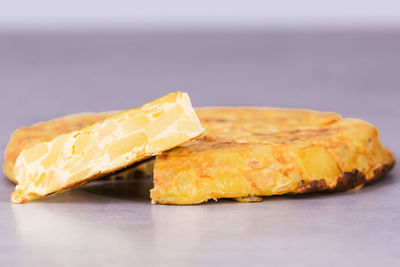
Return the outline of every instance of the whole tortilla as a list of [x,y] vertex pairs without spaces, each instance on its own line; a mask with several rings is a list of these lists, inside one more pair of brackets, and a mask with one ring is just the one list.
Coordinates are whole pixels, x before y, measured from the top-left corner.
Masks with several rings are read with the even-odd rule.
[[245,202],[262,200],[261,196],[308,193],[320,191],[335,192],[361,188],[365,184],[377,179],[390,170],[394,165],[393,154],[381,144],[377,128],[366,122],[355,119],[343,119],[336,113],[323,113],[309,110],[254,108],[215,107],[211,108],[195,109],[206,131],[201,138],[158,155],[154,167],[154,187],[151,191],[152,202],[164,204],[197,204],[211,199],[232,198]]

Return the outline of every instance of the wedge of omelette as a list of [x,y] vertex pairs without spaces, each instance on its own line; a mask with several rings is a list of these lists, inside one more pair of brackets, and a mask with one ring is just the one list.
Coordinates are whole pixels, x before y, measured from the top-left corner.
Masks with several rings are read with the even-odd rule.
[[82,184],[99,177],[160,153],[197,137],[202,133],[203,129],[196,114],[193,109],[188,94],[178,92],[170,94],[146,104],[139,108],[115,114],[111,113],[95,114],[80,114],[19,129],[12,135],[5,153],[4,171],[7,176],[17,184],[11,199],[13,203],[21,203],[52,194],[74,186]]
[[377,129],[369,123],[355,119],[343,119],[336,113],[323,113],[307,110],[276,109],[264,108],[216,108],[196,109],[197,113],[206,131],[199,139],[162,153],[156,157],[154,168],[154,187],[151,191],[152,203],[185,205],[202,203],[211,199],[230,198],[245,202],[262,200],[261,196],[304,193],[321,191],[330,192],[361,188],[365,184],[377,179],[392,168],[394,164],[393,154],[381,144]]

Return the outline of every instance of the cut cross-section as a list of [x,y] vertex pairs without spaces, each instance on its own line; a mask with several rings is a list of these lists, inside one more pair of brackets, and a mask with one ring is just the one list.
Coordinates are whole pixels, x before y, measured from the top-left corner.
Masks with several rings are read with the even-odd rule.
[[[115,114],[108,114],[101,118],[96,117],[94,122],[81,128],[63,132],[46,140],[39,140],[33,136],[31,141],[24,140],[24,134],[33,132],[44,126],[39,125],[24,129],[22,133],[18,130],[12,137],[6,152],[5,171],[8,176],[17,183],[16,190],[12,195],[12,202],[21,203],[49,195],[76,185],[82,184],[108,173],[115,171],[174,147],[195,138],[204,131],[186,93],[172,93],[138,108]],[[24,146],[15,144],[23,142]],[[50,127],[51,121],[45,127]],[[182,124],[189,125],[182,128]]]

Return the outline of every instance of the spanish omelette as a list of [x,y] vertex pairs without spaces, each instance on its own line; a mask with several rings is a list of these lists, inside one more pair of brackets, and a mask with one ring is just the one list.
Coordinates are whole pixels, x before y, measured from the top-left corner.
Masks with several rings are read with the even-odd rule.
[[354,119],[343,119],[337,113],[323,113],[307,110],[259,108],[216,108],[196,109],[196,111],[206,131],[199,139],[162,153],[156,157],[154,168],[154,187],[151,191],[152,203],[185,205],[202,203],[210,199],[233,198],[244,202],[261,200],[263,196],[304,193],[321,191],[334,192],[360,188],[365,184],[377,179],[390,170],[394,164],[393,154],[381,144],[377,128],[365,121]]
[[144,105],[140,108],[133,109],[115,114],[110,113],[98,114],[86,114],[76,115],[19,129],[12,136],[5,152],[4,172],[9,178],[17,183],[15,191],[12,195],[12,202],[21,203],[52,194],[74,186],[79,185],[147,158],[195,138],[202,133],[203,129],[196,114],[191,105],[189,96],[183,92],[172,93]]

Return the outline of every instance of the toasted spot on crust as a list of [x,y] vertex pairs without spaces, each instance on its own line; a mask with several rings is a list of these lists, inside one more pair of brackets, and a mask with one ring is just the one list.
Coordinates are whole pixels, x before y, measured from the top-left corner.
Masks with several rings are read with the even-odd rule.
[[336,186],[330,190],[337,192],[341,192],[349,190],[359,186],[363,186],[366,182],[366,178],[364,174],[356,169],[352,170],[354,171],[344,173],[340,176],[338,178]]
[[355,169],[350,172],[346,172],[341,175],[337,178],[337,182],[335,186],[331,188],[328,187],[324,179],[314,180],[309,182],[303,181],[305,180],[300,181],[299,185],[296,191],[296,193],[328,192],[342,192],[353,189],[357,188],[358,189],[364,185],[369,183],[374,182],[381,178],[393,168],[394,162],[390,164],[385,164],[380,166],[374,170],[374,177],[367,181],[365,174]]
[[306,182],[307,181],[301,180],[296,191],[296,193],[310,193],[315,192],[324,191],[328,189],[328,187],[325,181],[325,179],[321,179],[317,180],[314,180]]
[[396,162],[394,160],[392,163],[388,164],[384,164],[380,165],[376,168],[373,171],[373,177],[367,181],[367,184],[372,183],[380,179],[387,173],[392,169],[394,168]]

